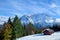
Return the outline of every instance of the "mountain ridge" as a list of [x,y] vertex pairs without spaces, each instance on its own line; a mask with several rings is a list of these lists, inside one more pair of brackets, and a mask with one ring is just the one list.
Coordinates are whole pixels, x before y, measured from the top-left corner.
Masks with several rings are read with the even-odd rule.
[[36,26],[37,24],[43,26],[47,26],[53,24],[54,24],[54,22],[56,18],[53,17],[47,14],[35,14],[33,15],[28,15],[30,16],[26,15],[25,15],[20,18],[22,22],[22,24],[26,24],[30,23],[30,22]]

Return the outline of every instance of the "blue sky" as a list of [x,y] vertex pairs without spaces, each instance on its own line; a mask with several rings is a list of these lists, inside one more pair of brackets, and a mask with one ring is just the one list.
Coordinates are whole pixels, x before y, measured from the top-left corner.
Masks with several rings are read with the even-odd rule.
[[18,15],[20,17],[23,15],[28,15],[33,14],[44,13],[49,14],[55,16],[60,17],[60,0],[0,0],[0,18],[2,18],[6,17],[4,18],[13,17],[16,15]]
[[47,12],[52,15],[57,15],[55,14],[60,15],[59,12],[60,14],[60,8],[59,10],[60,6],[60,0],[0,0],[0,15],[3,16],[12,16],[16,15],[21,16],[25,14],[30,14],[43,13],[47,13]]

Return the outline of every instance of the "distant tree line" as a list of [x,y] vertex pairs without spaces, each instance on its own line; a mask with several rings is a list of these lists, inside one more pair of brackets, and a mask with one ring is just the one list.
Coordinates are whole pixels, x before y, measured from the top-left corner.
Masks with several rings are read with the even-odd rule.
[[58,22],[57,24],[53,24],[53,27],[49,27],[49,28],[54,30],[55,32],[60,31],[60,24]]

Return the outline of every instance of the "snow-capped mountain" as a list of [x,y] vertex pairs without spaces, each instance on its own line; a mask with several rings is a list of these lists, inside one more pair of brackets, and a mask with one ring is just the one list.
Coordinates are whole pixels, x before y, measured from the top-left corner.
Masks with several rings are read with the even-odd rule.
[[23,25],[24,24],[28,24],[29,22],[34,23],[31,17],[32,16],[25,15],[20,18]]
[[56,18],[51,16],[47,14],[42,14],[44,13],[40,14],[36,14],[27,16],[29,15],[25,15],[20,18],[22,22],[22,24],[26,24],[30,22],[34,24],[36,27],[36,25],[40,26],[38,25],[43,26],[47,26],[55,23]]
[[9,17],[4,16],[0,16],[0,22],[1,26],[4,22],[7,22],[8,18]]

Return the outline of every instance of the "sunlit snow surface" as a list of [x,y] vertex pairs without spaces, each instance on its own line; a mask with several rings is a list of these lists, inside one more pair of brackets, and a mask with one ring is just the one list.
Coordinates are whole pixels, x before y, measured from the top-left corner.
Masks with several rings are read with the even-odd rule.
[[46,35],[40,34],[36,34],[24,37],[16,39],[17,40],[60,40],[60,32],[56,32],[51,35]]

